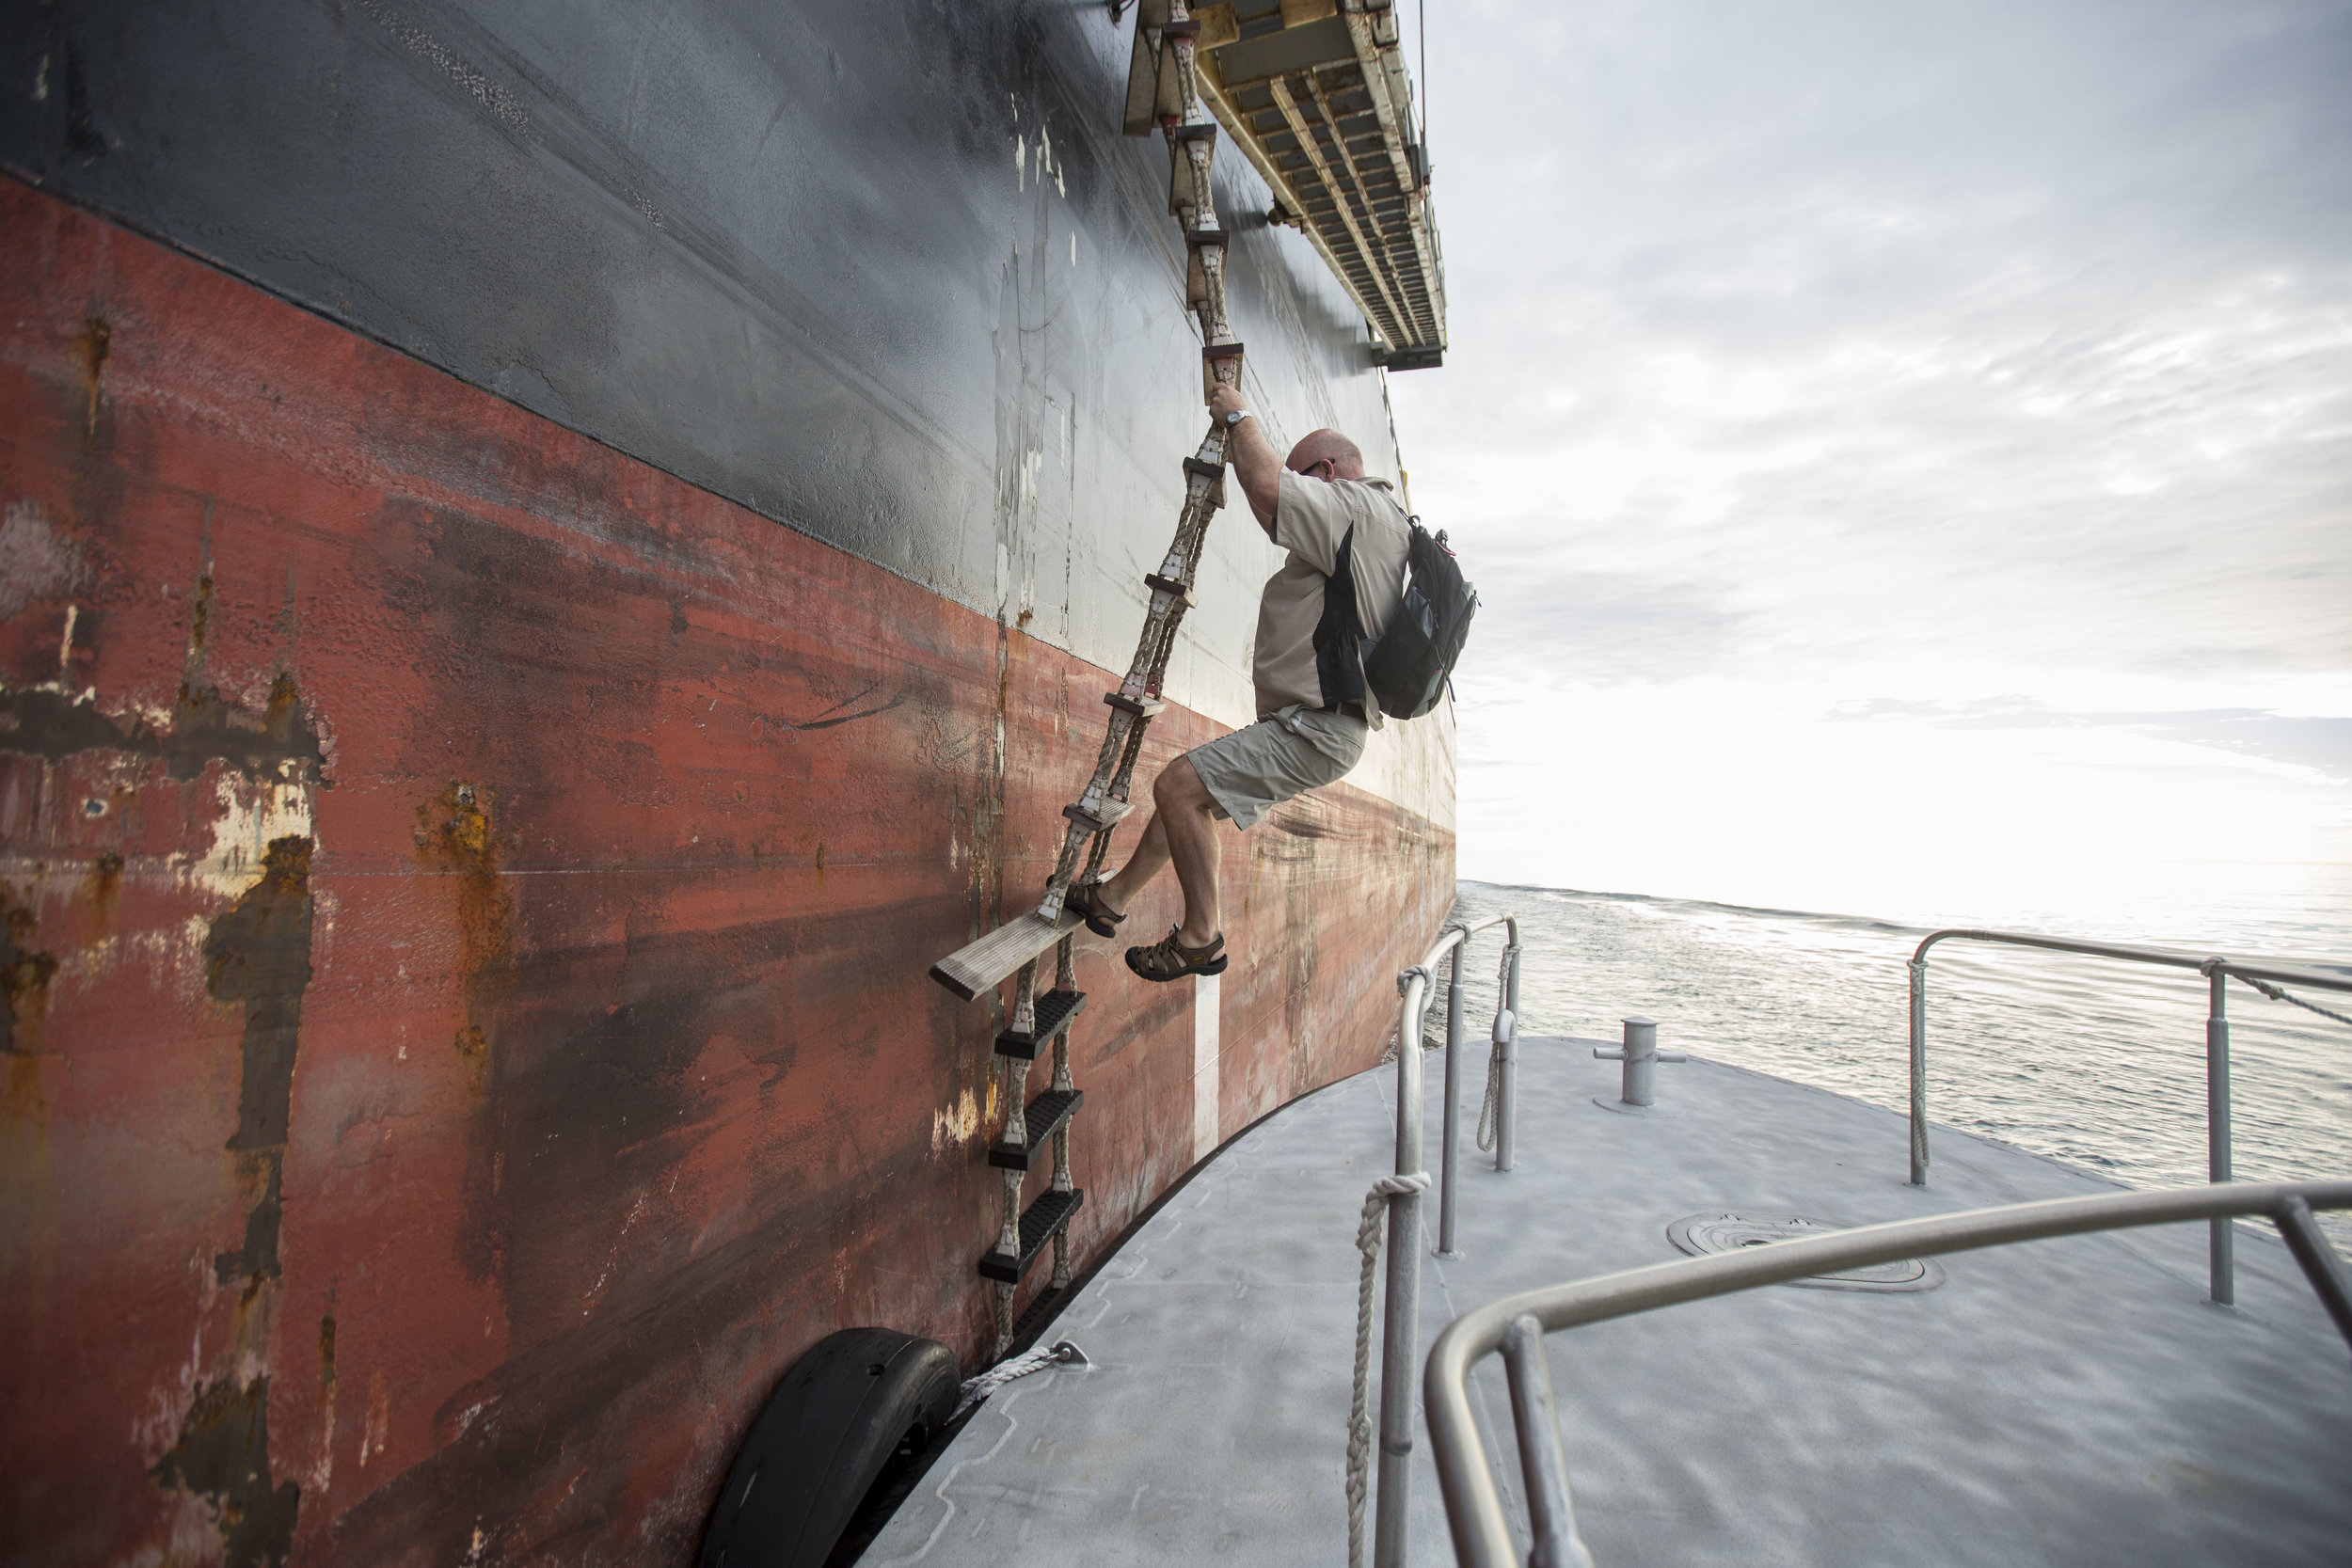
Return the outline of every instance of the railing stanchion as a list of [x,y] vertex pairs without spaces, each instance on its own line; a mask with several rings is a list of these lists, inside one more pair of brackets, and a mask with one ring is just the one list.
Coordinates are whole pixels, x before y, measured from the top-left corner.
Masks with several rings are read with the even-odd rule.
[[[2227,972],[2222,960],[2217,958],[2206,966],[2209,987],[2209,1011],[2206,1026],[2209,1151],[2209,1181],[2218,1184],[2233,1180],[2229,1036],[2226,1004]],[[2217,1306],[2234,1304],[2233,1263],[2234,1219],[2218,1215],[2209,1221],[2209,1293]]]
[[1511,1037],[1503,1044],[1498,1103],[1498,1122],[1496,1139],[1496,1169],[1506,1172],[1512,1169],[1516,1109],[1516,1023],[1520,1015],[1519,968],[1521,954],[1515,918],[1508,925],[1507,976],[1504,1004],[1514,1022]]
[[[1509,925],[1512,950],[1518,948],[1516,918],[1501,914],[1479,922],[1450,922],[1420,963],[1397,975],[1402,1001],[1397,1038],[1396,1171],[1367,1195],[1367,1214],[1374,1195],[1382,1195],[1386,1205],[1386,1261],[1376,1465],[1369,1465],[1376,1491],[1373,1544],[1375,1568],[1404,1568],[1415,1424],[1422,1193],[1432,1180],[1423,1168],[1423,1020],[1438,958],[1453,952],[1448,1002],[1447,1113],[1444,1119],[1445,1166],[1440,1195],[1444,1240],[1451,1245],[1452,1180],[1456,1135],[1454,1089],[1464,1000],[1462,965],[1469,937],[1496,924]],[[1351,1562],[1359,1551],[1368,1429],[1370,1298],[1366,1293],[1359,1321],[1358,1402],[1350,1414],[1348,1480]],[[1368,1238],[1359,1240],[1370,1268]],[[1515,971],[1509,995],[1517,998]]]
[[1458,1081],[1464,1003],[1463,967],[1468,946],[1467,931],[1452,951],[1446,1006],[1446,1037],[1443,1090],[1439,1209],[1439,1238],[1436,1255],[1449,1259],[1458,1257],[1454,1244],[1456,1207],[1455,1189],[1458,1145]]
[[1543,1325],[1534,1316],[1522,1314],[1510,1324],[1502,1344],[1529,1511],[1532,1540],[1529,1568],[1592,1568],[1592,1560],[1577,1531],[1562,1450]]
[[1916,956],[1909,962],[1910,1000],[1910,1114],[1911,1155],[1910,1184],[1925,1187],[1930,1158],[1926,1106],[1926,959]]
[[[1421,1194],[1409,1192],[1395,1195],[1389,1203],[1374,1550],[1375,1568],[1404,1568],[1415,1409],[1414,1369],[1417,1363]],[[1410,985],[1398,1037],[1398,1108],[1396,1136],[1396,1172],[1405,1175],[1422,1171],[1422,1059],[1421,1018],[1425,1000],[1425,978],[1417,977]]]

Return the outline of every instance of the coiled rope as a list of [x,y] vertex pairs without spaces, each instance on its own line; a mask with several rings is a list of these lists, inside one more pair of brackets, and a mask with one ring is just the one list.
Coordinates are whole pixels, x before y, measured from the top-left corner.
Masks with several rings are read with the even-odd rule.
[[1361,1256],[1351,1415],[1348,1428],[1346,1490],[1348,1512],[1348,1548],[1350,1568],[1359,1568],[1363,1560],[1363,1525],[1373,1433],[1368,1405],[1374,1285],[1382,1242],[1382,1222],[1391,1198],[1426,1191],[1431,1186],[1431,1175],[1423,1171],[1380,1178],[1368,1192],[1361,1211],[1357,1244]]

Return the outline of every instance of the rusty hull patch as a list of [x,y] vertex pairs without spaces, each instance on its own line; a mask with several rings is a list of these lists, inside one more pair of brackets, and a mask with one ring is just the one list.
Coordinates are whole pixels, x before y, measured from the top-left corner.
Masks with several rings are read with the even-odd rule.
[[245,1278],[249,1297],[263,1280],[278,1277],[282,1175],[303,994],[310,980],[311,899],[309,882],[312,846],[308,838],[288,835],[270,842],[262,877],[232,908],[213,922],[203,947],[208,994],[217,1001],[244,1004],[239,1124],[227,1144],[246,1179],[262,1189],[249,1212],[244,1246],[215,1258],[215,1277],[223,1286]]
[[326,761],[318,730],[304,707],[291,673],[277,675],[262,712],[257,715],[206,687],[183,687],[172,724],[159,728],[137,715],[109,716],[99,710],[94,696],[72,697],[53,688],[27,688],[0,694],[0,751],[56,763],[88,751],[107,751],[159,760],[175,782],[192,781],[215,760],[250,779],[272,783],[286,782],[291,770],[326,788]]
[[[224,1286],[244,1280],[243,1306],[249,1308],[278,1277],[282,1180],[303,997],[311,977],[312,903],[310,883],[312,841],[287,835],[269,844],[262,875],[231,909],[212,921],[203,948],[208,995],[244,1007],[238,1121],[226,1145],[246,1182],[260,1188],[247,1212],[244,1243],[215,1258],[215,1278]],[[149,1472],[160,1485],[204,1498],[221,1536],[227,1568],[283,1563],[291,1551],[301,1489],[293,1480],[272,1484],[267,1416],[269,1379],[265,1372],[240,1383],[233,1376],[198,1385],[174,1445]],[[240,1310],[234,1364],[265,1354],[268,1313]]]
[[0,884],[0,1053],[29,1056],[40,1052],[48,986],[59,964],[52,953],[33,950],[34,918],[30,911],[16,905],[11,891]]
[[[39,947],[75,966],[67,922],[11,932],[20,1049],[48,998],[53,1046],[149,1029],[176,1099],[125,1071],[101,1102],[55,1113],[62,1181],[107,1181],[103,1212],[162,1224],[78,1235],[21,1354],[49,1380],[10,1461],[40,1560],[435,1561],[681,1562],[746,1420],[797,1352],[843,1322],[887,1322],[982,1349],[990,1305],[970,1263],[993,1239],[997,1186],[976,1148],[943,1157],[929,1139],[934,1109],[989,1083],[991,1020],[922,978],[923,965],[1044,875],[1072,774],[1091,755],[1099,670],[81,215],[56,215],[111,272],[34,286],[56,330],[0,368],[0,411],[38,413],[53,459],[44,502],[89,530],[88,675],[0,695],[0,787],[69,757],[211,784],[324,784],[326,715],[368,727],[334,759],[348,787],[309,802],[346,879],[311,859],[304,813],[253,817],[277,857],[176,891],[130,874],[108,939],[170,942],[167,1006],[119,1012],[93,988],[40,985]],[[1451,851],[1383,803],[1339,790],[1325,836],[1288,835],[1296,855],[1226,869],[1238,959],[1225,989],[1229,1057],[1226,1126],[1376,1053],[1392,1002],[1346,979],[1403,963],[1443,911]],[[1183,998],[1130,983],[1112,946],[1087,942],[1080,986],[1104,991],[1077,1043],[1089,1122],[1073,1163],[1091,1196],[1074,1239],[1083,1264],[1191,1160],[1191,1031]],[[202,844],[207,787],[172,813],[167,792],[56,847],[99,911],[112,848],[145,871]],[[133,1117],[193,1117],[190,1204],[153,1169],[97,1170],[80,1144]],[[272,640],[227,610],[300,563],[301,677],[241,705],[250,673],[292,662],[292,630]],[[71,334],[101,297],[114,319],[96,461],[72,471],[85,416]],[[1317,973],[1275,964],[1288,879],[1316,881]],[[10,671],[44,682],[56,666],[56,619],[21,616]],[[399,1139],[284,1141],[297,1066],[310,1132],[398,1117]],[[1215,727],[1177,707],[1154,730],[1143,777]],[[183,552],[200,527],[209,579],[215,484],[223,546],[218,603]],[[88,686],[162,700],[144,721],[70,697]],[[202,1286],[202,1356],[190,1365],[184,1259]],[[1304,999],[1313,1050],[1281,1053],[1287,1008]],[[111,1386],[74,1386],[59,1365],[131,1370]],[[0,183],[0,213],[48,212],[48,199]],[[121,373],[154,322],[173,351]],[[231,1037],[243,1073],[233,1120],[221,1101]],[[0,228],[0,251],[33,255],[31,222]],[[199,974],[218,1012],[189,1027]],[[118,1279],[152,1305],[115,1310]]]
[[299,1502],[299,1487],[292,1481],[271,1485],[267,1417],[269,1380],[265,1374],[244,1384],[199,1384],[176,1443],[150,1471],[159,1484],[206,1499],[224,1544],[223,1568],[252,1568],[284,1563],[289,1556]]
[[459,946],[457,974],[462,991],[466,1022],[453,1037],[454,1050],[467,1066],[469,1087],[480,1093],[490,1068],[492,1038],[485,1024],[491,1006],[513,987],[513,897],[501,879],[499,830],[491,815],[497,793],[469,783],[453,780],[439,795],[417,807],[415,839],[420,860],[441,868],[453,879],[456,926]]

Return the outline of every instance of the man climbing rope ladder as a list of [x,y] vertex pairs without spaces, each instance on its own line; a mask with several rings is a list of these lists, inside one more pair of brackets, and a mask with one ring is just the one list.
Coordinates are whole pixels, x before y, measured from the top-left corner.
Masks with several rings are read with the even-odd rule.
[[1116,875],[1072,888],[1069,904],[1096,934],[1112,936],[1137,893],[1172,861],[1184,896],[1184,918],[1160,942],[1128,949],[1126,962],[1136,974],[1156,982],[1223,972],[1228,963],[1218,909],[1216,817],[1247,832],[1274,805],[1342,778],[1354,767],[1383,716],[1357,664],[1356,640],[1379,638],[1400,600],[1408,555],[1410,526],[1385,480],[1366,476],[1358,445],[1335,430],[1315,430],[1279,460],[1236,389],[1220,384],[1210,402],[1211,411],[1231,428],[1227,455],[1255,517],[1289,558],[1263,589],[1253,663],[1257,722],[1178,757],[1152,786],[1155,812],[1130,861]]

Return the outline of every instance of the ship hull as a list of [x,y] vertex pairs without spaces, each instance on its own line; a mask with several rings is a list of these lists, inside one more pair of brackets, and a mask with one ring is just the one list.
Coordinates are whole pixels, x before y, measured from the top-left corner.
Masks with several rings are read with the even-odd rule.
[[[995,1237],[998,1005],[961,1003],[926,978],[929,962],[1034,901],[1104,728],[1106,657],[1128,602],[1079,583],[1034,631],[1002,551],[979,590],[757,508],[737,483],[545,410],[44,190],[0,181],[0,434],[8,511],[0,810],[9,910],[5,1334],[16,1367],[1,1459],[10,1561],[218,1560],[678,1562],[689,1556],[732,1449],[783,1368],[829,1331],[871,1323],[940,1338],[975,1366],[993,1327],[975,1261]],[[1073,1144],[1078,1260],[1090,1260],[1220,1136],[1381,1054],[1395,1001],[1386,977],[1424,943],[1452,896],[1450,746],[1438,739],[1368,782],[1315,792],[1227,844],[1223,893],[1233,963],[1217,991],[1134,981],[1108,942],[1082,938],[1073,1069],[1088,1098]],[[1177,673],[1143,772],[1238,721],[1230,673]],[[1173,526],[1180,425],[1164,483],[1122,528],[1142,538]],[[915,543],[957,538],[954,497],[897,526]],[[1175,912],[1165,885],[1130,922],[1147,939]]]

